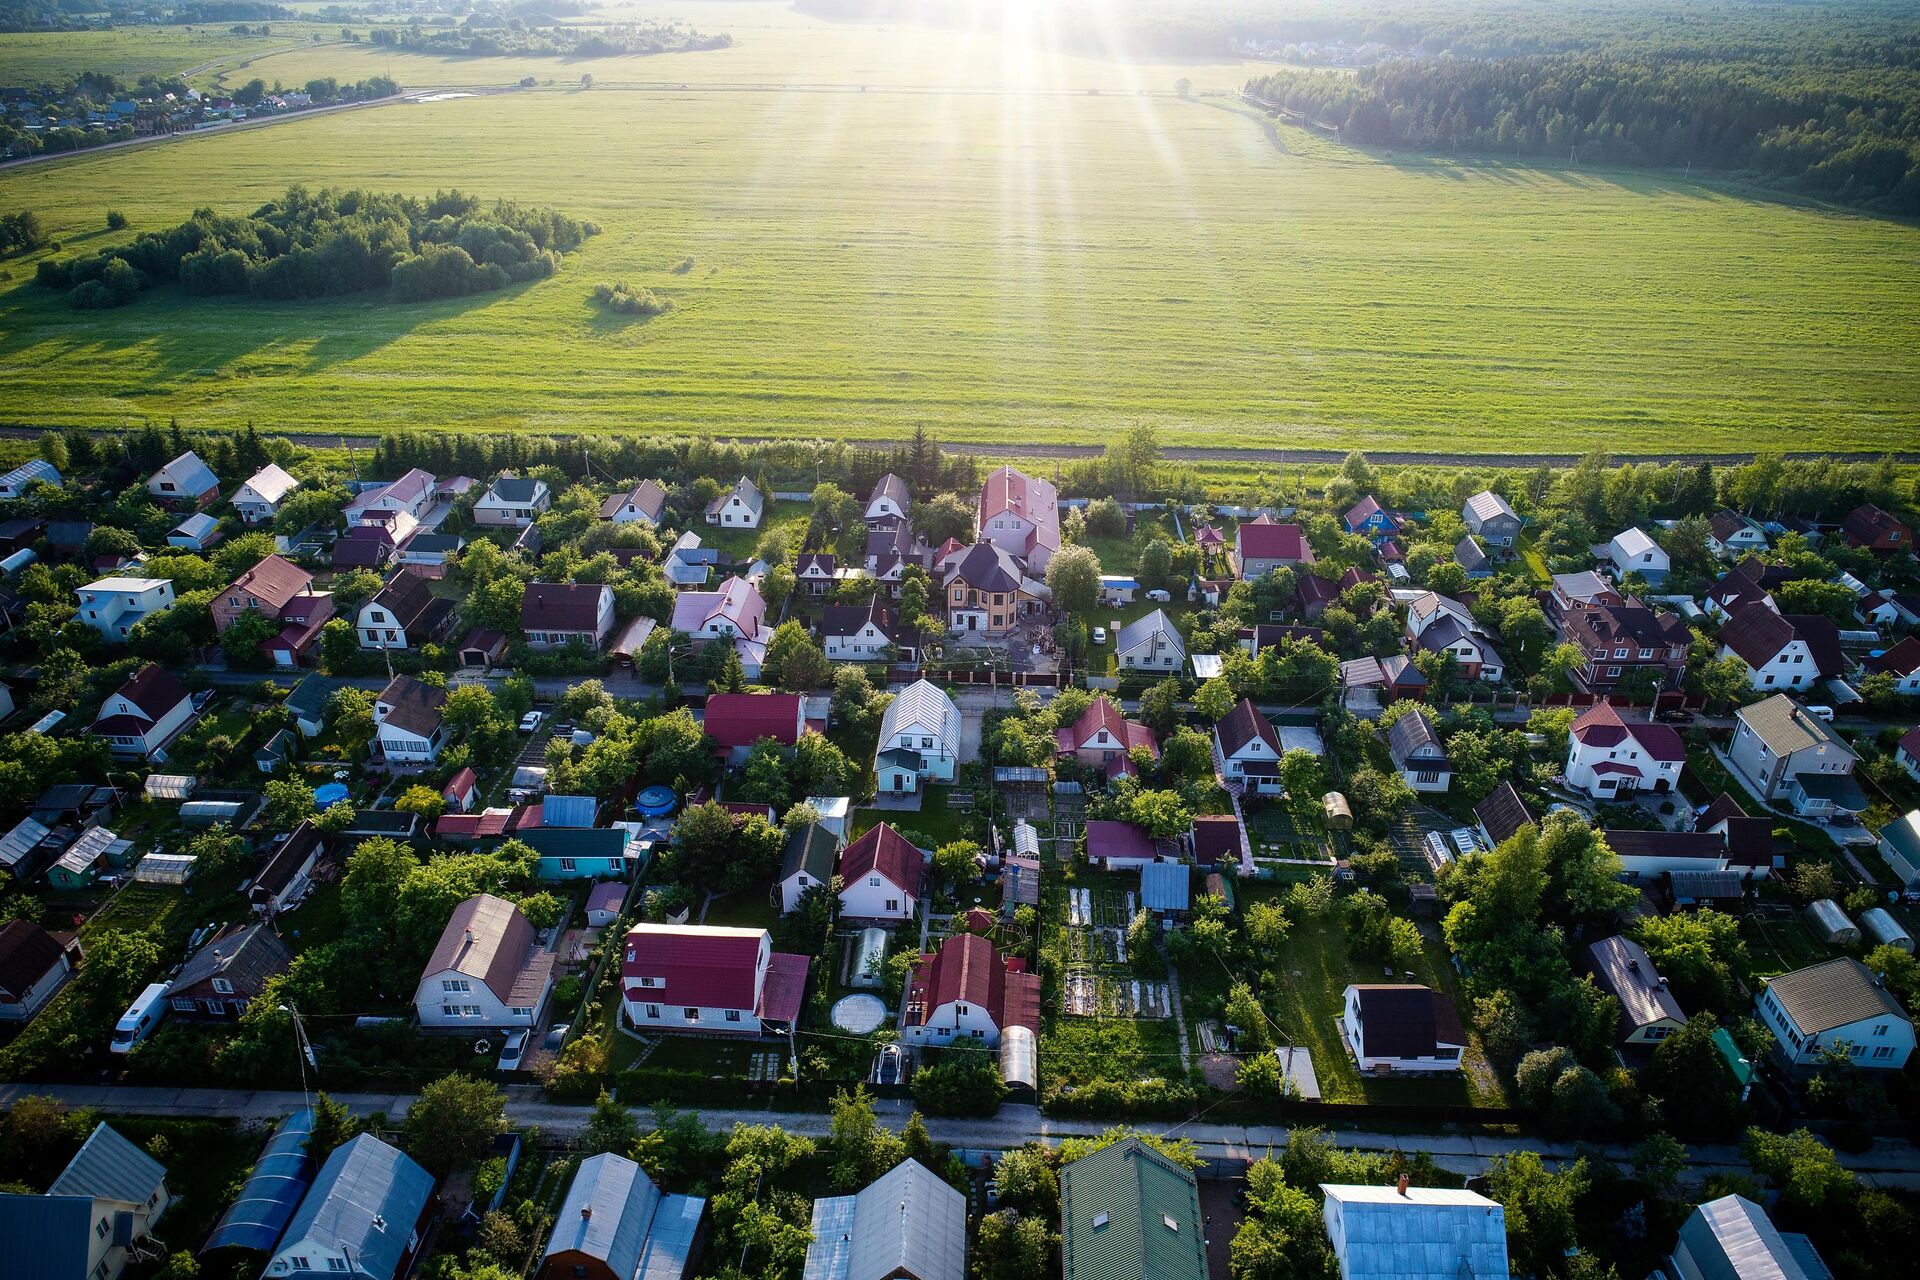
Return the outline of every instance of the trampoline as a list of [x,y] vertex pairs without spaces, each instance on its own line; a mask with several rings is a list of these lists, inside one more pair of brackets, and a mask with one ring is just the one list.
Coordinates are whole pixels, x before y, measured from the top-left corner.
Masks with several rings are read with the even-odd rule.
[[677,806],[678,798],[672,788],[664,785],[654,785],[643,789],[634,799],[634,809],[644,817],[662,817],[672,813]]
[[866,1035],[878,1029],[886,1019],[886,1006],[879,997],[865,994],[853,994],[842,998],[831,1008],[830,1019],[836,1027],[853,1034]]

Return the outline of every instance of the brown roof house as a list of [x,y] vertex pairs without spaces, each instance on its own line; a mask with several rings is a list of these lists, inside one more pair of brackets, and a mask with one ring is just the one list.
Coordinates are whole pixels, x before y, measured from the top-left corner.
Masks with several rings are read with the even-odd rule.
[[1353,984],[1344,989],[1343,1037],[1362,1071],[1381,1073],[1447,1072],[1460,1070],[1467,1039],[1451,997],[1418,984]]
[[515,904],[486,893],[465,900],[455,908],[420,978],[414,1001],[421,1028],[470,1032],[477,1029],[528,1029],[537,1026],[552,988],[555,953],[541,946],[535,929]]
[[374,709],[376,726],[375,749],[380,757],[397,764],[416,765],[429,763],[436,759],[448,740],[442,713],[449,694],[444,688],[428,685],[410,676],[400,675],[394,677],[377,697]]
[[292,953],[266,923],[233,926],[216,936],[191,958],[164,993],[174,1012],[227,1021],[237,1021],[250,1001],[261,994],[268,979],[287,970],[292,961]]
[[911,980],[902,1025],[902,1037],[911,1042],[939,1046],[965,1042],[996,1049],[1003,1031],[1014,1025],[1037,1031],[1040,987],[1039,976],[1026,972],[1022,961],[1002,956],[988,939],[971,932],[949,935],[934,954],[922,954]]
[[316,652],[321,627],[333,616],[332,596],[327,593],[313,593],[313,575],[277,555],[269,555],[239,576],[210,606],[216,629],[223,634],[248,613],[257,613],[281,625],[276,634],[262,639],[261,647],[271,653],[277,666],[295,667]]
[[52,933],[31,922],[17,919],[0,926],[0,1022],[22,1023],[30,1020],[67,981],[83,954],[79,940],[72,935]]
[[1869,502],[1851,511],[1842,523],[1842,531],[1848,542],[1877,554],[1886,555],[1912,551],[1914,547],[1914,535],[1909,527],[1877,506]]
[[602,584],[566,584],[534,582],[527,586],[521,612],[522,626],[528,646],[535,649],[560,648],[572,643],[579,643],[596,650],[603,647],[614,623],[614,602],[612,589]]
[[356,620],[360,648],[371,650],[416,648],[439,639],[446,631],[454,613],[452,602],[433,594],[430,577],[416,568],[405,566],[394,573],[378,593],[361,608]]
[[90,730],[106,740],[111,755],[121,758],[143,757],[156,761],[165,761],[165,748],[194,718],[192,699],[177,677],[158,665],[147,665],[105,701]]

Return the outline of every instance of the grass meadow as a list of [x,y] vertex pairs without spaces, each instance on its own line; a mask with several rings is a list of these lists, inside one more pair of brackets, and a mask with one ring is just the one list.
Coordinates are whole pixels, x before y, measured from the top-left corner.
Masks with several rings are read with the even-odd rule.
[[[550,281],[460,301],[403,307],[373,296],[303,305],[156,294],[115,312],[77,312],[31,284],[32,259],[0,265],[0,419],[105,426],[145,418],[293,430],[633,430],[707,435],[900,438],[922,422],[950,441],[1101,443],[1119,426],[1151,421],[1175,444],[1527,452],[1913,448],[1920,422],[1920,228],[1752,198],[1668,176],[1370,155],[1249,115],[1222,97],[1177,98],[1172,79],[1191,75],[1197,92],[1238,86],[1245,66],[1148,67],[1024,51],[998,39],[815,23],[771,5],[687,3],[671,11],[738,41],[729,51],[604,60],[419,58],[336,44],[257,59],[246,74],[287,81],[389,71],[412,88],[541,79],[534,90],[367,109],[0,173],[0,209],[34,208],[70,252],[109,245],[105,210],[125,211],[133,232],[174,224],[199,205],[246,210],[294,181],[429,193],[444,186],[562,207],[605,228]],[[668,295],[676,309],[652,320],[603,314],[587,300],[594,283],[621,280]]]

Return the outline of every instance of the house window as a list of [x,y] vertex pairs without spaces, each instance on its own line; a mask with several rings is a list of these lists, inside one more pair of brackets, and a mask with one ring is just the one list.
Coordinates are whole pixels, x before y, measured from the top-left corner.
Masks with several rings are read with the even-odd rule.
[[652,977],[644,976],[640,980],[640,987],[647,988],[659,985],[658,980]]
[[172,1001],[172,1006],[176,1011],[191,1012],[196,1008],[195,1002],[192,998],[184,997],[175,997]]
[[223,978],[215,978],[212,982],[214,991],[221,994],[233,994],[234,989],[230,981]]
[[984,1038],[984,1030],[976,1028],[971,1031],[971,1036],[978,1038]]
[[1889,1045],[1876,1046],[1872,1056],[1876,1059],[1883,1059],[1891,1057],[1893,1053],[1893,1047]]
[[563,857],[559,860],[560,868],[563,872],[573,872],[576,868],[576,860],[569,857]]
[[659,1019],[661,1015],[659,1005],[649,1004],[645,1007],[646,1011],[646,1017],[650,1019]]
[[885,909],[890,912],[899,910],[899,900],[890,898],[886,900]]
[[876,888],[880,887],[882,882],[878,875],[873,875],[869,881],[869,885]]
[[697,1008],[693,1007],[684,1007],[683,1012],[685,1020],[691,1022],[699,1021],[699,1012]]
[[309,1259],[303,1256],[289,1257],[288,1262],[293,1269],[298,1270],[306,1270],[310,1269],[310,1264]]
[[328,1267],[329,1271],[343,1273],[349,1270],[348,1262],[343,1258],[339,1257],[328,1257]]
[[724,1013],[725,1021],[736,1023],[740,1021],[740,1012],[736,1009],[727,1009]]
[[109,1227],[107,1219],[103,1217],[96,1223],[96,1234],[98,1238],[105,1239],[109,1233]]
[[225,1006],[224,1002],[215,1000],[209,1000],[205,1002],[205,1009],[208,1014],[215,1016],[222,1016],[225,1012]]

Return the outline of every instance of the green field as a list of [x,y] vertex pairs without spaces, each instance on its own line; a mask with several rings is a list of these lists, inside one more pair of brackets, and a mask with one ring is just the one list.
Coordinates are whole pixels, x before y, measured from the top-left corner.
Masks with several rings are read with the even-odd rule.
[[[165,75],[184,74],[195,87],[214,87],[218,75],[248,61],[317,40],[338,41],[340,26],[300,22],[274,22],[268,36],[230,34],[229,24],[118,28],[102,31],[9,33],[0,36],[0,81],[10,85],[54,84],[87,72],[106,73],[132,85],[142,73]],[[301,57],[324,55],[324,49],[299,49]],[[286,73],[275,67],[261,72],[267,80]]]
[[[542,79],[534,91],[373,108],[0,173],[0,209],[34,208],[71,251],[107,245],[104,211],[121,208],[137,230],[169,226],[203,203],[240,211],[298,181],[428,193],[445,186],[559,206],[605,227],[553,280],[457,302],[268,304],[161,293],[114,312],[78,312],[28,283],[31,262],[0,263],[0,417],[15,423],[115,425],[140,418],[292,430],[466,429],[617,430],[759,436],[900,438],[921,422],[948,440],[1099,443],[1128,422],[1158,423],[1166,443],[1468,451],[1912,449],[1920,427],[1920,228],[1762,200],[1666,176],[1365,155],[1243,113],[1222,98],[1179,100],[1171,81],[1186,73],[1199,91],[1238,85],[1243,64],[1141,67],[1023,50],[993,38],[815,24],[767,4],[654,6],[739,41],[727,51],[606,60],[417,58],[338,44],[261,59],[247,72],[272,81],[391,72],[410,87]],[[603,315],[587,302],[593,283],[621,279],[669,295],[678,309],[652,321]]]

